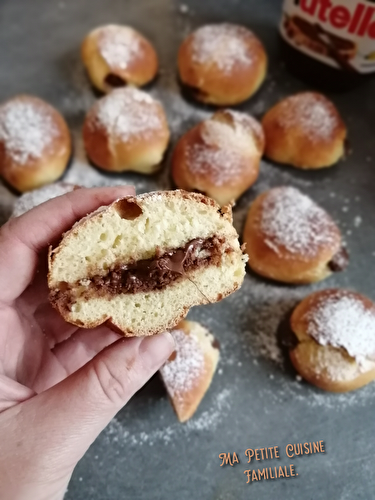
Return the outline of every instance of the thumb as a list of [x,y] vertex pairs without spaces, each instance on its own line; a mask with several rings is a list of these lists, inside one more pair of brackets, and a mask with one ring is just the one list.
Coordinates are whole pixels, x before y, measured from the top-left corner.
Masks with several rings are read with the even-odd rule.
[[[132,396],[160,367],[173,351],[174,343],[172,336],[168,332],[152,337],[125,339],[119,340],[105,349],[79,370],[58,384],[44,392],[4,412],[0,417],[6,417],[3,427],[5,434],[11,437],[4,450],[2,438],[2,452],[18,471],[21,476],[26,473],[31,477],[40,476],[42,470],[44,481],[53,481],[57,474],[70,475],[75,465],[98,435]],[[14,446],[14,435],[17,435],[19,443]]]

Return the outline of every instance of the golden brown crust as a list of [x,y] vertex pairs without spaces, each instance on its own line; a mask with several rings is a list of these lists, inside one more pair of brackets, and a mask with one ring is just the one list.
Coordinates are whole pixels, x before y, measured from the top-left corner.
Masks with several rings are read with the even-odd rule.
[[263,45],[253,33],[242,26],[226,23],[220,24],[203,26],[188,36],[180,47],[178,55],[178,66],[181,82],[192,89],[196,99],[203,102],[225,106],[239,103],[247,99],[256,92],[265,78],[267,66],[267,57]]
[[160,166],[160,162],[168,145],[170,134],[166,117],[162,105],[143,92],[132,88],[114,90],[106,96],[98,100],[87,113],[83,127],[83,138],[86,151],[91,161],[96,165],[104,170],[120,172],[130,170],[148,174],[155,172]]
[[265,156],[277,162],[304,169],[315,169],[328,167],[336,163],[344,154],[344,149],[347,132],[346,127],[334,104],[323,95],[315,92],[302,92],[284,99],[269,110],[263,118],[262,123],[266,139]]
[[[61,243],[55,248],[49,247],[48,264],[49,269],[48,276],[48,285],[51,292],[50,300],[54,308],[56,308],[65,320],[79,327],[93,328],[107,322],[114,328],[121,331],[126,337],[135,336],[152,335],[164,330],[172,328],[187,315],[190,307],[181,308],[162,326],[142,328],[140,325],[133,329],[131,325],[120,324],[109,315],[101,317],[91,321],[90,318],[86,318],[84,323],[75,320],[71,311],[67,309],[66,304],[59,294],[54,292],[60,291],[61,278],[54,277],[53,268],[59,255],[80,232],[86,226],[92,223],[94,218],[105,216],[106,212],[114,209],[124,218],[132,218],[132,212],[125,213],[126,207],[133,205],[140,207],[149,200],[153,198],[163,198],[163,203],[167,203],[169,199],[182,198],[207,205],[220,213],[221,217],[230,223],[232,222],[232,211],[230,206],[221,207],[213,200],[198,193],[191,193],[180,190],[149,193],[137,196],[129,196],[116,201],[108,207],[102,207],[80,220],[68,231],[64,234]],[[202,292],[199,296],[199,300],[195,299],[195,305],[208,303],[215,300],[219,301],[239,288],[244,277],[240,276],[216,297],[207,298]],[[189,274],[189,282],[195,283],[202,270],[198,269]],[[180,281],[167,287],[167,289],[179,286]],[[165,290],[154,290],[153,294],[162,294]],[[135,255],[135,260],[139,258]],[[238,251],[236,254],[238,259]]]
[[[166,386],[170,400],[180,422],[185,422],[193,416],[202,400],[210,385],[218,362],[219,354],[218,343],[210,333],[198,323],[190,321],[183,320],[171,331],[176,343],[176,351],[171,355],[170,359],[161,370],[161,375]],[[168,363],[172,363],[175,362],[175,366],[171,365],[168,368]],[[186,340],[181,334],[186,335]],[[181,359],[176,359],[178,355]],[[193,340],[189,341],[190,336]]]
[[18,191],[23,192],[32,190],[55,181],[62,175],[66,168],[71,154],[71,139],[68,127],[64,119],[58,111],[45,101],[36,97],[27,95],[18,95],[3,103],[0,107],[0,173],[5,180]]
[[313,293],[300,302],[293,312],[290,322],[291,329],[295,335],[297,344],[289,351],[290,358],[297,372],[306,380],[312,384],[324,390],[335,392],[346,392],[360,388],[375,379],[375,360],[369,360],[365,368],[361,367],[354,357],[350,356],[344,347],[334,347],[329,344],[329,337],[322,340],[324,345],[320,344],[308,332],[319,305],[333,298],[339,294],[344,294],[357,301],[368,311],[375,311],[375,305],[370,299],[358,293],[333,289],[328,289]]
[[113,88],[126,85],[143,86],[155,78],[158,68],[158,57],[153,46],[142,34],[130,27],[118,25],[105,25],[92,30],[83,40],[81,48],[81,56],[91,81],[93,85],[103,92],[110,92]]
[[[287,283],[298,284],[310,283],[324,279],[332,272],[328,266],[333,257],[341,249],[341,237],[339,229],[327,213],[323,212],[319,216],[324,224],[324,231],[326,235],[326,243],[314,245],[314,233],[311,234],[311,243],[308,249],[303,246],[298,249],[298,229],[286,219],[285,224],[287,230],[297,230],[291,236],[290,241],[295,243],[295,248],[287,248],[273,239],[262,226],[262,221],[271,196],[278,192],[282,198],[284,190],[291,188],[275,188],[258,196],[250,207],[243,232],[243,240],[246,245],[246,252],[249,257],[249,266],[257,273],[267,278]],[[292,203],[295,195],[296,203],[301,193],[294,189],[290,194]],[[288,235],[281,234],[282,239],[288,240]],[[299,221],[294,221],[297,226]],[[280,232],[284,229],[281,225]],[[306,230],[302,235],[306,236]]]
[[261,125],[249,115],[229,110],[222,110],[215,113],[211,118],[200,123],[184,134],[179,140],[174,151],[172,159],[172,174],[175,184],[182,189],[199,191],[213,198],[220,204],[224,205],[232,202],[239,198],[258,178],[260,159],[264,150],[264,136]]

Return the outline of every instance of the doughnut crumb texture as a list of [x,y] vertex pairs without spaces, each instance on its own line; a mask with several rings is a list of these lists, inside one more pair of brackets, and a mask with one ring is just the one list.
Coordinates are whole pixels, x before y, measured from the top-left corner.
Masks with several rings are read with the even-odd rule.
[[246,251],[249,257],[249,266],[256,272],[265,277],[282,282],[298,284],[310,283],[324,279],[334,272],[342,271],[348,263],[348,254],[342,243],[340,230],[327,212],[307,196],[294,187],[285,186],[272,189],[259,195],[250,207],[245,225],[243,238],[246,245]]
[[182,189],[201,192],[213,198],[221,205],[225,205],[237,199],[258,179],[260,160],[264,150],[264,135],[261,125],[251,116],[240,112],[229,110],[220,110],[208,119],[200,123],[184,134],[179,140],[174,151],[172,159],[172,174],[175,184]]
[[223,106],[237,104],[247,99],[258,90],[266,75],[267,63],[267,57],[263,46],[259,39],[249,30],[243,26],[227,23],[221,23],[202,26],[188,36],[181,45],[178,55],[178,68],[181,82],[195,99],[202,102]]
[[170,133],[164,110],[161,104],[146,93],[138,89],[129,87],[115,90],[98,100],[87,113],[83,128],[83,135],[84,143],[87,154],[93,163],[104,170],[120,172],[130,170],[148,174],[155,172],[159,167],[170,138]]
[[331,166],[339,161],[344,156],[347,133],[346,127],[338,111],[332,102],[323,95],[315,92],[302,92],[286,98],[270,109],[265,115],[262,120],[266,141],[265,155],[276,162],[304,169],[317,169]]
[[0,105],[0,174],[12,187],[21,192],[32,190],[57,180],[65,171],[71,152],[71,142],[69,130],[65,121],[58,111],[46,102],[36,97],[27,95],[20,95],[12,98]]
[[57,248],[50,250],[48,279],[51,303],[67,321],[82,327],[92,328],[108,321],[127,336],[151,335],[172,328],[182,319],[193,305],[211,303],[220,300],[240,287],[244,278],[246,257],[239,246],[238,235],[233,227],[230,207],[221,208],[211,199],[199,194],[180,191],[168,191],[145,194],[137,197],[126,197],[96,211],[80,221],[65,235]]
[[313,293],[305,298],[295,309],[291,318],[291,328],[296,338],[296,344],[290,351],[290,357],[294,366],[303,378],[325,390],[337,392],[344,392],[356,389],[365,385],[375,378],[375,304],[369,299],[353,291],[336,289],[329,289]]
[[210,332],[197,322],[183,320],[170,332],[174,338],[176,347],[169,359],[161,369],[160,373],[173,407],[180,422],[185,422],[193,416],[210,385],[219,360],[219,352],[218,343]]
[[118,87],[123,87],[128,85],[137,86],[143,86],[154,79],[158,70],[158,59],[155,50],[150,42],[140,33],[131,27],[120,25],[112,24],[98,27],[91,31],[84,39],[81,49],[81,56],[89,77],[93,85],[102,92],[107,93]]

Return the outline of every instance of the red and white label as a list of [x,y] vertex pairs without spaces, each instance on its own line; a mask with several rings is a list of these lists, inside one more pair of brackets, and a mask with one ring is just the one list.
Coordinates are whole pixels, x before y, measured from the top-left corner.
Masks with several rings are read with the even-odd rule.
[[280,28],[281,34],[286,41],[299,50],[327,64],[344,69],[352,69],[361,73],[375,72],[375,2],[352,0],[285,0]]

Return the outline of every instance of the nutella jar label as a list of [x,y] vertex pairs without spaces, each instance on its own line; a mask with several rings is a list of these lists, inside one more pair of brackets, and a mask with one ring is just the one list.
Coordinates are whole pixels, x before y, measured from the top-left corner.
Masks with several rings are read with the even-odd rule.
[[363,74],[375,72],[375,1],[343,0],[285,0],[280,28],[281,34],[285,41],[301,52],[322,62],[337,68]]

